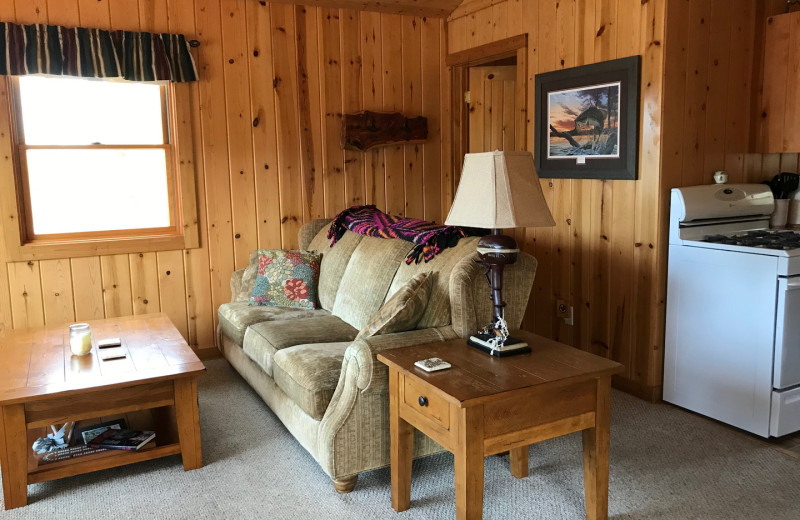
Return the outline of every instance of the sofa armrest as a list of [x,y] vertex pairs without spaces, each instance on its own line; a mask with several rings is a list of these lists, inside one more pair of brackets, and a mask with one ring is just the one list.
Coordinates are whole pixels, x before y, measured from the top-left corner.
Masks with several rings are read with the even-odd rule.
[[240,269],[232,273],[230,281],[231,297],[231,304],[239,300],[239,294],[242,289],[242,282],[245,269]]
[[299,249],[303,250],[307,250],[312,241],[320,231],[331,223],[331,219],[314,219],[304,224],[298,231],[298,239]]
[[345,353],[345,363],[354,363],[357,368],[356,384],[361,392],[365,391],[376,385],[373,389],[388,387],[388,368],[384,364],[377,360],[377,355],[383,351],[445,340],[457,337],[450,327],[442,327],[409,331],[398,333],[374,336],[366,340],[358,340],[348,347]]
[[[389,465],[388,367],[377,360],[377,354],[387,350],[456,338],[451,326],[439,328],[431,328],[377,336],[364,340],[354,341],[346,350],[337,387],[319,426],[315,456],[325,471],[333,478],[343,478],[363,471]],[[442,448],[426,437],[418,435],[414,444],[414,456],[421,456],[440,451]]]

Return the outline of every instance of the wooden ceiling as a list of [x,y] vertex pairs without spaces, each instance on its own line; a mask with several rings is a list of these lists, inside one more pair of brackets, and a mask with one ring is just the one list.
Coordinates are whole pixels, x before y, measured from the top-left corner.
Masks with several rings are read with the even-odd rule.
[[443,18],[448,16],[461,4],[463,0],[270,0],[276,3],[298,4],[319,7],[335,7],[368,11],[378,11],[391,13],[437,17]]

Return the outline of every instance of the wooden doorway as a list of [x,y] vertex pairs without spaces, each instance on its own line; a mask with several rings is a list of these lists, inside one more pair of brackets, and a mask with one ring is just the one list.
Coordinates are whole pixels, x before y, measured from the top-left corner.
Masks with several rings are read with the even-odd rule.
[[512,64],[475,66],[468,68],[468,89],[465,101],[468,105],[468,152],[472,153],[499,150],[517,150],[515,119],[518,101],[516,98],[517,66],[514,58]]
[[[450,128],[453,149],[452,158],[452,168],[455,187],[459,182],[464,153],[497,150],[525,150],[527,141],[527,33],[448,55],[446,61],[451,73],[452,124]],[[513,104],[509,102],[513,97]],[[480,111],[478,105],[480,99]]]

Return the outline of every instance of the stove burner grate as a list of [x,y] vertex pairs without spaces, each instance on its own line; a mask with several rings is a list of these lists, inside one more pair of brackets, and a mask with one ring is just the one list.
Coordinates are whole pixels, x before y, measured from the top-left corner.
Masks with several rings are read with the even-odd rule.
[[704,236],[703,242],[759,248],[779,250],[785,250],[800,249],[800,233],[796,233],[792,231],[778,231],[756,230],[738,235],[722,235],[720,234]]

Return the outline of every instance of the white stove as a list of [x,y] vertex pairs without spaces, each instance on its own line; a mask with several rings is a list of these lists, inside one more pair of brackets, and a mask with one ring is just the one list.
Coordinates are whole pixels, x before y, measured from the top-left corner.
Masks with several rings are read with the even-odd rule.
[[774,207],[772,194],[766,185],[741,184],[699,186],[673,189],[671,197],[664,387],[664,400],[765,437],[783,435],[800,430],[800,233],[769,230],[769,219]]

